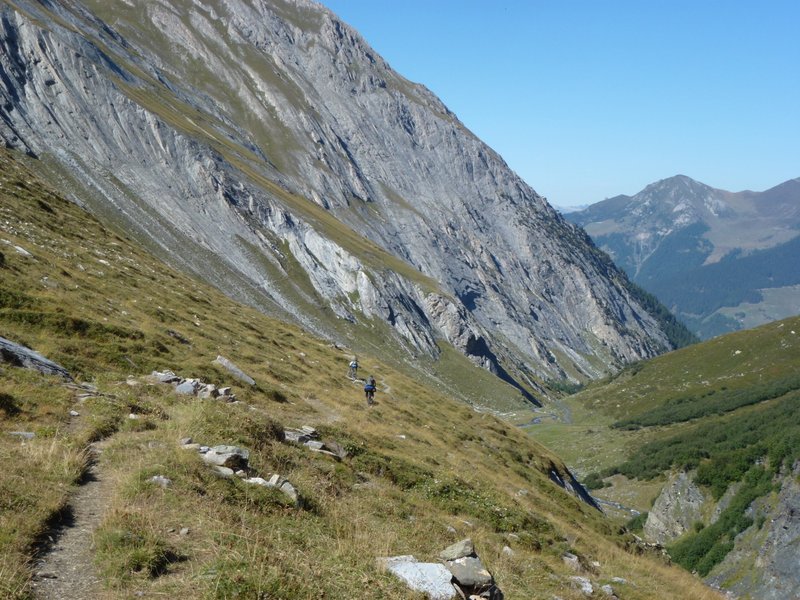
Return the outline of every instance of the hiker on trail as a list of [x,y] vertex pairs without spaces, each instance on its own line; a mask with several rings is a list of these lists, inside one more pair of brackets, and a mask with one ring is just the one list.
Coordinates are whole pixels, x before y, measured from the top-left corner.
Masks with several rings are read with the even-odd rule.
[[358,367],[357,357],[354,357],[352,361],[349,364],[348,377],[351,379],[356,379]]
[[368,405],[372,405],[374,402],[374,396],[376,389],[376,381],[373,376],[369,376],[364,387],[365,396]]

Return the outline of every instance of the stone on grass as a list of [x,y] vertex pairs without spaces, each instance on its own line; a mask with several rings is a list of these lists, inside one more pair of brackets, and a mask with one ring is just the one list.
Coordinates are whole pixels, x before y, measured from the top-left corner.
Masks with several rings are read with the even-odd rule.
[[595,592],[592,584],[588,578],[580,576],[573,576],[569,579],[586,595],[591,595]]
[[182,395],[196,395],[199,388],[199,383],[195,380],[188,379],[182,382],[175,387],[175,392]]
[[410,556],[400,556],[378,559],[379,567],[387,570],[406,584],[411,590],[425,594],[432,600],[450,600],[457,597],[455,589],[451,583],[451,574],[443,565],[436,563],[424,563],[416,561],[415,557]]
[[289,481],[277,474],[273,474],[269,480],[266,480],[260,477],[254,477],[243,479],[245,483],[253,484],[277,489],[292,500],[295,506],[301,506],[301,501],[299,495],[296,489]]
[[613,589],[611,585],[606,584],[601,586],[601,591],[607,596],[612,597],[616,597],[614,593]]
[[36,436],[34,432],[16,431],[11,431],[7,434],[17,437],[28,440],[32,439]]
[[475,555],[474,543],[468,538],[453,544],[441,552],[439,556],[441,559],[447,561]]
[[153,371],[151,374],[152,377],[161,383],[177,383],[181,381],[181,378],[171,371],[168,370],[163,372]]
[[225,478],[229,478],[234,476],[234,472],[233,469],[224,466],[218,465],[214,465],[213,467],[216,473],[221,476]]
[[446,565],[456,581],[461,587],[473,588],[487,586],[491,584],[493,580],[492,576],[482,563],[478,557],[466,556],[458,559],[448,561]]
[[571,568],[576,571],[581,571],[583,570],[578,557],[571,553],[567,552],[562,555],[562,560],[565,564]]
[[69,412],[70,416],[75,417],[81,416],[79,412],[74,410],[70,410]]
[[191,450],[195,451],[200,452],[201,449],[201,445],[196,443],[188,443],[190,444],[185,444],[181,445],[181,449],[186,450]]
[[179,444],[183,446],[194,443],[193,442],[193,438],[191,437],[184,437],[179,440]]
[[221,366],[227,370],[238,380],[249,385],[253,386],[257,385],[254,379],[248,375],[230,360],[220,355],[219,354],[213,363]]
[[210,464],[216,465],[238,470],[240,469],[244,470],[248,469],[249,451],[235,446],[225,445],[220,445],[210,448],[203,456],[203,460]]
[[5,362],[18,367],[35,370],[46,375],[56,375],[72,382],[72,377],[66,369],[60,365],[48,359],[31,349],[0,336],[0,362]]
[[179,532],[179,535],[184,536],[188,535],[190,531],[191,530],[187,527],[183,527]]
[[162,475],[155,475],[150,478],[150,481],[163,488],[171,487],[172,481],[168,478]]

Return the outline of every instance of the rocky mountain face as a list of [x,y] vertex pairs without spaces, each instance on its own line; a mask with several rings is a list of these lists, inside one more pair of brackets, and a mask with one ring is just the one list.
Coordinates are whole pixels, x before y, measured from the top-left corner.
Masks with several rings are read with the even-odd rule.
[[567,219],[584,227],[598,245],[608,252],[635,282],[654,294],[702,338],[787,317],[800,312],[797,300],[800,283],[800,267],[795,259],[800,229],[800,179],[794,179],[763,192],[746,191],[735,193],[713,188],[680,175],[650,185],[634,196],[618,196],[566,215]]
[[145,243],[168,262],[211,282],[232,296],[347,344],[403,348],[405,357],[437,357],[444,342],[521,389],[538,390],[543,380],[591,378],[630,361],[654,356],[672,346],[661,326],[639,303],[624,277],[579,229],[565,221],[429,91],[397,74],[357,33],[317,3],[303,0],[158,0],[142,3],[119,0],[12,0],[0,6],[0,140],[36,159],[37,169],[73,199]]
[[[795,463],[794,467],[776,479],[774,491],[768,496],[757,499],[746,509],[746,517],[753,524],[731,540],[733,548],[723,561],[704,579],[712,586],[729,590],[735,597],[777,600],[794,596],[800,588],[800,577],[797,570],[797,554],[795,548],[800,531],[800,463]],[[663,544],[671,543],[696,527],[713,525],[735,496],[741,486],[736,483],[716,502],[692,481],[692,475],[680,471],[670,475],[648,515],[643,531],[647,539]]]

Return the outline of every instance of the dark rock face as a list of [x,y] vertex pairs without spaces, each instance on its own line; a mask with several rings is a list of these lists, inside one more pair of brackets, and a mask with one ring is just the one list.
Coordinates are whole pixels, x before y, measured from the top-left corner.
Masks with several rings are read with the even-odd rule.
[[632,297],[624,278],[578,229],[567,223],[489,148],[470,133],[432,93],[395,73],[356,33],[319,5],[302,0],[177,2],[162,0],[144,3],[62,0],[46,5],[24,0],[0,8],[0,137],[5,145],[42,157],[42,170],[69,187],[64,193],[162,249],[165,259],[212,282],[232,296],[332,337],[346,321],[369,328],[372,321],[384,321],[410,355],[438,356],[437,340],[447,341],[479,365],[514,383],[529,375],[542,379],[594,376],[668,349],[669,342],[654,320]]

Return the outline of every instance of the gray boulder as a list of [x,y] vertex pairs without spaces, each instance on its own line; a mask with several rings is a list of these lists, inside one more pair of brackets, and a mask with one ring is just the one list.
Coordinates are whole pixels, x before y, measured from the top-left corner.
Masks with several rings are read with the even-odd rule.
[[476,556],[475,552],[474,545],[471,539],[467,538],[456,543],[450,546],[441,552],[439,556],[443,561],[455,560],[469,556]]
[[412,555],[378,558],[378,567],[387,570],[406,584],[411,590],[425,594],[432,600],[450,600],[457,597],[457,593],[451,582],[451,574],[443,565],[436,563],[426,563],[418,562]]
[[302,506],[302,501],[295,487],[286,479],[277,474],[273,474],[269,480],[266,480],[261,477],[255,477],[245,478],[242,480],[246,483],[277,489],[291,499],[295,506]]
[[188,379],[179,384],[175,388],[175,392],[179,394],[186,395],[196,395],[200,385],[198,381],[190,379]]
[[202,455],[204,461],[212,465],[226,467],[233,470],[246,470],[248,467],[249,451],[235,446],[225,445],[221,445],[210,448],[207,452]]
[[155,371],[152,372],[151,375],[154,379],[161,383],[177,383],[181,381],[181,378],[172,371],[168,370],[163,372]]
[[489,586],[493,581],[493,577],[477,557],[467,556],[446,563],[447,567],[460,587],[465,588],[472,588]]
[[15,366],[39,371],[42,374],[59,376],[65,379],[72,381],[72,377],[65,368],[35,352],[29,348],[2,337],[0,337],[0,362],[5,362]]

